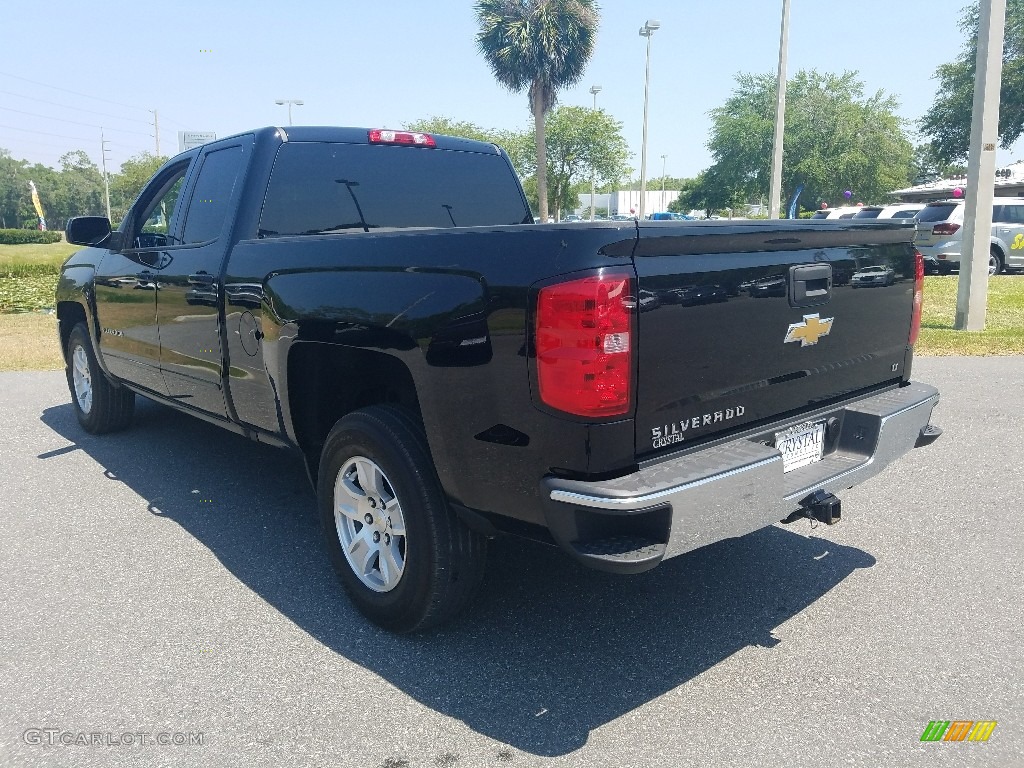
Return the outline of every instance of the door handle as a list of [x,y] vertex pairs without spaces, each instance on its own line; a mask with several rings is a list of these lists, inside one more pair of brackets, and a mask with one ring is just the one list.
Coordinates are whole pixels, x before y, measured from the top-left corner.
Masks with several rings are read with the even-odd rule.
[[827,263],[816,263],[818,264],[794,266],[790,268],[789,281],[789,293],[790,305],[795,308],[813,306],[828,303],[831,297],[832,283],[832,266]]
[[215,281],[215,276],[203,271],[194,274],[190,274],[187,280],[191,283],[201,285],[212,285]]

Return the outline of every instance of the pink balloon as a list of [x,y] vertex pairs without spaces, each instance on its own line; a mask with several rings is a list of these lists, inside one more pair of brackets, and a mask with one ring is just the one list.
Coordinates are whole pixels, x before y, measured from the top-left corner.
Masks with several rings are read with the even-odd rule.
[[952,190],[952,194],[954,198],[959,198],[963,197],[964,193],[960,187],[957,187]]

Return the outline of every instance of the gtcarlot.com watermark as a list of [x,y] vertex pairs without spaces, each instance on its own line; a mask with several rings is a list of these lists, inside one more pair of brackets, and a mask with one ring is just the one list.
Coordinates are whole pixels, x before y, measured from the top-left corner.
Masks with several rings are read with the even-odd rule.
[[170,732],[130,731],[123,732],[107,731],[72,731],[59,728],[45,728],[28,728],[21,735],[25,744],[39,746],[130,747],[167,746],[203,746],[206,742],[206,734],[200,731],[190,732]]

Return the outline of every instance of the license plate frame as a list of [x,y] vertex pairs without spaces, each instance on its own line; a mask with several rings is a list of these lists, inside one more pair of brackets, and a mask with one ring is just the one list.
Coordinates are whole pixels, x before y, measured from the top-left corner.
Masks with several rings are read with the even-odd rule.
[[775,447],[782,453],[783,461],[783,472],[786,473],[821,461],[824,453],[825,421],[805,422],[775,433]]

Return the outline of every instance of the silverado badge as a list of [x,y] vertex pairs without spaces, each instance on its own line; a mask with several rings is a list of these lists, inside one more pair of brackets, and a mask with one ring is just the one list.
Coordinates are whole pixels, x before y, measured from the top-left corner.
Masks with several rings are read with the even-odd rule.
[[783,343],[801,341],[801,347],[817,344],[820,337],[829,336],[834,318],[820,319],[818,314],[804,315],[803,322],[790,324]]

